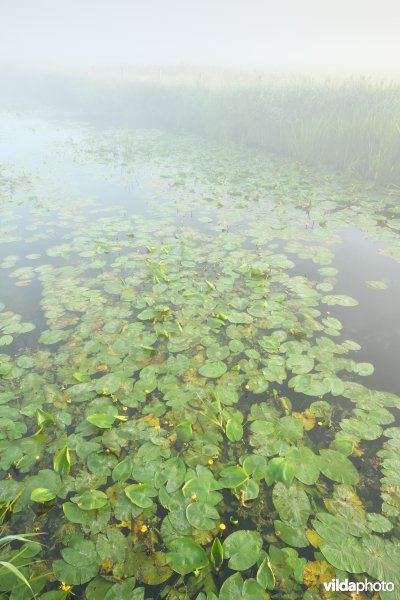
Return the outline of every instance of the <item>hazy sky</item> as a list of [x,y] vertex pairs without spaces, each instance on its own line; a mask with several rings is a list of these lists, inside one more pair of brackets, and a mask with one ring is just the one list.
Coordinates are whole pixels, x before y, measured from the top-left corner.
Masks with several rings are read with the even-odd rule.
[[400,0],[0,0],[0,64],[25,66],[36,65],[55,65],[84,66],[112,64],[212,65],[280,69],[364,70],[398,72],[400,68]]

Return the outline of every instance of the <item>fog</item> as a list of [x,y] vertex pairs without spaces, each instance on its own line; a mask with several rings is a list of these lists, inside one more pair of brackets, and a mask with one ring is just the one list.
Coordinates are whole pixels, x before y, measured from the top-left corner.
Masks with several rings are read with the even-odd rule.
[[400,3],[395,0],[168,0],[68,0],[23,0],[13,1],[1,0],[0,51],[0,66],[24,68],[39,67],[85,68],[100,65],[186,65],[251,68],[260,68],[268,70],[354,72],[392,74],[399,72],[400,40]]

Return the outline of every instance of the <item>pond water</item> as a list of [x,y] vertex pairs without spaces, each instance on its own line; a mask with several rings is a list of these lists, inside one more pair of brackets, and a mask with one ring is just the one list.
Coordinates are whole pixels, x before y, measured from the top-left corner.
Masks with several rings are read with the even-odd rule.
[[[104,130],[52,116],[4,114],[0,116],[0,465],[1,476],[0,511],[4,534],[43,532],[43,545],[29,541],[16,557],[18,543],[5,546],[3,560],[13,560],[43,600],[74,597],[91,599],[188,598],[325,598],[323,584],[335,577],[399,583],[400,550],[398,528],[400,500],[399,381],[400,222],[398,197],[369,183],[349,180],[338,174],[316,171],[260,151],[146,130]],[[32,594],[14,575],[0,569],[0,597],[23,600]],[[381,592],[382,599],[400,597],[396,592]]]

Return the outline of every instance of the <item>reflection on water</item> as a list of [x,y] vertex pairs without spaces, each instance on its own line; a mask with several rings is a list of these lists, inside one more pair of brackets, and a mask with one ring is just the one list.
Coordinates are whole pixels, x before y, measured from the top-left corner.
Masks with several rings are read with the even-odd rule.
[[[3,167],[11,166],[20,174],[39,175],[46,178],[46,193],[58,193],[61,189],[64,195],[70,194],[71,199],[80,198],[79,213],[93,219],[100,208],[123,209],[129,214],[146,214],[147,206],[142,183],[137,179],[122,183],[118,180],[122,171],[106,161],[78,163],[75,151],[91,133],[91,126],[37,116],[14,115],[10,113],[0,115],[0,161]],[[375,373],[368,378],[370,386],[400,394],[398,341],[400,337],[400,321],[397,316],[400,302],[400,266],[390,258],[379,254],[379,250],[384,244],[367,240],[357,228],[349,227],[340,231],[340,243],[330,246],[335,255],[333,266],[338,268],[337,292],[358,298],[359,306],[350,310],[337,306],[330,311],[344,324],[344,335],[359,342],[361,346],[358,358],[375,364]],[[23,258],[29,253],[45,254],[48,247],[66,231],[62,223],[57,223],[50,211],[48,216],[49,228],[43,230],[44,238],[33,242],[28,240],[32,223],[32,209],[41,198],[30,199],[28,192],[19,206],[13,206],[12,211],[17,219],[18,241],[0,245],[0,261],[10,255],[20,256],[18,266],[32,265]],[[2,270],[1,301],[26,318],[36,321],[40,318],[40,287],[37,282],[28,288],[16,288],[12,279],[7,278],[7,271]],[[317,273],[317,265],[292,256],[296,263],[295,271],[313,279]],[[195,219],[196,213],[194,209],[176,214],[180,224],[187,223],[204,231],[204,225]],[[370,280],[386,280],[389,284],[387,290],[374,290],[365,283]],[[85,214],[85,199],[96,202],[97,210]],[[55,265],[63,263],[60,259],[46,258]],[[246,226],[243,224],[231,226],[231,232]],[[275,241],[279,243],[279,234]]]
[[[49,445],[45,435],[26,439],[36,449],[6,448],[4,472],[18,483],[44,467],[54,478],[53,455],[66,445],[76,454],[75,472],[65,489],[54,494],[66,502],[65,516],[74,512],[69,495],[94,487],[102,509],[106,490],[116,518],[128,530],[136,520],[143,529],[136,532],[140,560],[147,561],[141,535],[152,520],[167,539],[173,525],[164,522],[175,511],[190,516],[175,515],[185,536],[196,534],[203,545],[209,545],[208,530],[221,534],[216,522],[237,513],[239,527],[261,532],[276,551],[281,543],[298,548],[300,555],[312,560],[313,552],[301,530],[313,511],[306,493],[313,493],[321,511],[327,498],[336,512],[351,501],[381,513],[380,476],[376,454],[382,446],[382,432],[397,416],[396,399],[372,391],[364,403],[364,389],[400,393],[398,347],[399,334],[400,264],[382,253],[396,234],[375,228],[375,214],[353,223],[353,208],[336,178],[323,182],[310,201],[313,175],[304,180],[293,167],[294,183],[276,181],[289,167],[271,159],[271,175],[250,170],[248,157],[242,148],[220,149],[186,138],[171,145],[162,136],[146,147],[146,132],[141,132],[135,147],[124,139],[118,148],[121,132],[104,132],[105,140],[85,124],[36,117],[5,115],[0,117],[0,160],[5,200],[0,227],[0,303],[37,326],[3,347],[23,374],[22,401],[13,386],[4,415],[17,406],[23,432],[34,432],[37,407],[55,411],[57,432]],[[211,516],[204,526],[203,515],[186,506],[205,490],[194,488],[191,497],[180,491],[185,479],[205,474],[218,479],[225,496],[215,493],[218,510],[205,504]],[[296,493],[305,506],[305,519],[296,535],[282,522],[275,526],[265,508],[286,515],[285,497]],[[290,452],[301,474],[280,476],[261,488],[257,482],[268,481],[267,462],[273,456],[285,461]],[[241,477],[245,453],[263,464],[261,477],[250,471],[253,488],[241,488],[245,480],[233,484],[223,465]],[[130,478],[148,485],[149,497],[130,504],[119,487]],[[36,524],[36,512],[18,510],[12,527],[31,530]],[[59,504],[40,516],[53,535],[63,517]],[[125,480],[113,475],[118,459],[133,457]],[[96,538],[102,526],[81,514],[79,522]],[[64,580],[59,560],[52,565],[58,581]],[[360,476],[359,500],[350,495]],[[375,577],[374,568],[363,562],[361,570]],[[30,496],[21,495],[21,508],[30,507]],[[137,507],[150,509],[144,522]],[[161,583],[141,573],[145,584]],[[95,560],[87,580],[99,572]],[[155,538],[164,562],[164,543]],[[48,480],[35,480],[39,488],[46,488]],[[229,572],[226,567],[218,574],[222,582]],[[319,488],[315,485],[321,472],[325,478]],[[337,184],[337,204],[330,201]],[[277,526],[288,536],[278,539]],[[315,379],[306,379],[315,366]],[[207,422],[207,409],[216,410]],[[170,456],[174,466],[167,472]]]

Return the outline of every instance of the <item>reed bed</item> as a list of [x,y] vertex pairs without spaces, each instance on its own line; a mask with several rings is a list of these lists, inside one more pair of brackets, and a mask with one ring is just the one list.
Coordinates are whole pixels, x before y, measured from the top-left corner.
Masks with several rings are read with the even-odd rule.
[[183,69],[162,70],[158,68],[135,70],[121,69],[76,74],[30,77],[23,82],[23,97],[32,102],[35,98],[41,109],[49,103],[68,112],[103,125],[111,125],[158,128],[186,133],[193,133],[224,142],[231,141],[258,147],[293,158],[311,165],[325,165],[331,169],[344,171],[391,186],[400,186],[400,84],[396,82],[380,82],[363,78],[356,79],[267,76],[251,72],[247,73]]

